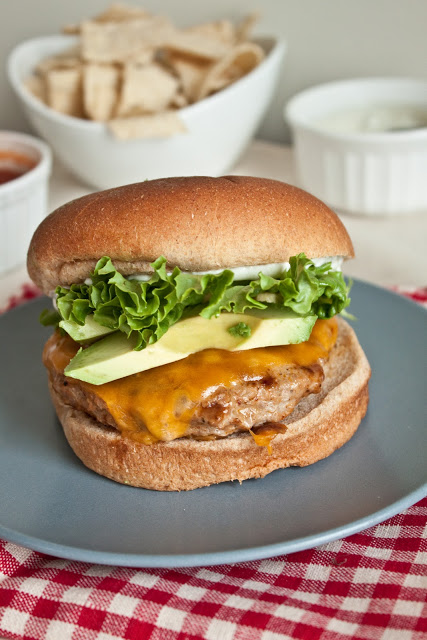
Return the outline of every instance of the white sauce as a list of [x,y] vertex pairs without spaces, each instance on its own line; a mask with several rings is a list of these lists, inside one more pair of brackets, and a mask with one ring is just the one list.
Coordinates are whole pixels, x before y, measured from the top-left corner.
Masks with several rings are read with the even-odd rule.
[[332,133],[363,133],[403,131],[427,127],[427,110],[424,106],[407,104],[374,104],[369,106],[346,109],[331,113],[316,121],[316,126]]
[[[289,262],[275,263],[261,265],[241,266],[228,269],[233,272],[235,281],[253,280],[258,278],[260,272],[268,276],[277,277],[290,266]],[[331,261],[331,270],[341,271],[343,259],[342,256],[331,256],[333,257],[312,258],[313,262],[317,267]],[[126,277],[133,280],[146,281],[151,278],[151,274],[133,274]],[[192,272],[196,275],[214,274],[220,274],[225,268],[220,269],[196,272]],[[87,277],[84,284],[92,284],[92,279]],[[172,272],[168,272],[169,276]]]

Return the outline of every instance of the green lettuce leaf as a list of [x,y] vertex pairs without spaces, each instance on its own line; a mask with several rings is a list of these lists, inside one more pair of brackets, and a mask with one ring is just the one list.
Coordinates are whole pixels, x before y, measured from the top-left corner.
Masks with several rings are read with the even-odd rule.
[[56,289],[58,314],[63,319],[83,326],[88,315],[93,313],[93,318],[98,324],[111,330],[119,330],[136,339],[136,350],[142,349],[160,339],[170,327],[183,317],[199,314],[208,319],[223,312],[244,313],[252,309],[278,309],[289,308],[300,316],[315,315],[320,318],[329,318],[343,311],[349,304],[349,288],[340,272],[331,270],[330,262],[317,268],[303,253],[290,259],[290,267],[276,279],[260,273],[257,280],[236,283],[232,271],[225,270],[219,274],[196,275],[182,272],[177,267],[168,275],[164,256],[159,258],[152,264],[154,273],[148,281],[124,278],[115,268],[109,256],[99,260],[91,277],[91,284],[72,284],[70,288],[60,287]]
[[235,325],[231,326],[228,330],[231,335],[235,337],[245,337],[247,338],[251,336],[251,327],[247,324],[243,322],[240,322]]
[[44,326],[57,326],[61,318],[58,312],[54,309],[50,310],[44,309],[41,313],[39,317],[39,322]]

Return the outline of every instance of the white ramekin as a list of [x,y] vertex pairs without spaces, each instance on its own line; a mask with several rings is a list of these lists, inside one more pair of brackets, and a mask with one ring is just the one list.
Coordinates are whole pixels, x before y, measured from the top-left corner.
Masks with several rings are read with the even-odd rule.
[[34,162],[35,166],[17,178],[0,186],[0,275],[26,262],[26,255],[31,237],[38,225],[47,213],[47,201],[48,181],[51,169],[51,152],[49,147],[35,137],[15,132],[5,131],[0,131],[0,150],[7,150],[20,153],[28,157]]
[[377,132],[345,133],[323,130],[319,121],[341,110],[380,105],[400,106],[405,105],[427,108],[427,81],[408,78],[368,78],[333,82],[306,90],[292,98],[285,107],[285,118],[292,130],[295,148],[296,169],[300,185],[338,211],[372,215],[394,215],[427,211],[427,128],[389,132]]

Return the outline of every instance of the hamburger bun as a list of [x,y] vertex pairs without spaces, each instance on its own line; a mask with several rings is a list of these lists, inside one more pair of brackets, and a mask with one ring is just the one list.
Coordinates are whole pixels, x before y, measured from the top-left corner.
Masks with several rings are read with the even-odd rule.
[[181,270],[194,272],[243,266],[287,262],[290,257],[303,252],[310,258],[329,256],[354,257],[354,251],[348,233],[336,215],[325,204],[301,189],[278,181],[251,177],[228,176],[219,178],[203,177],[161,179],[134,184],[92,194],[67,203],[48,216],[37,229],[30,244],[27,263],[29,275],[41,290],[48,295],[59,285],[64,286],[83,281],[93,269],[100,256],[108,255],[122,274],[150,273],[150,263],[161,255],[165,256],[170,267],[178,266]]

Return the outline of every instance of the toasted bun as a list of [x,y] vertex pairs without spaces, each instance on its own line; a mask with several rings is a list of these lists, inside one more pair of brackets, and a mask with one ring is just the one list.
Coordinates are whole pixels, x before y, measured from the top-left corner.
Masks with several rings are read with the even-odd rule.
[[288,431],[273,438],[271,455],[265,447],[257,446],[249,433],[212,441],[197,441],[183,438],[168,443],[164,442],[148,446],[123,437],[113,429],[105,427],[84,413],[65,404],[50,386],[52,398],[69,444],[87,467],[118,482],[154,490],[188,490],[225,481],[262,477],[276,469],[291,466],[305,466],[327,457],[351,438],[366,412],[368,401],[368,382],[370,375],[370,367],[354,332],[345,321],[339,318],[339,333],[337,342],[325,367],[325,378],[321,393],[305,398],[286,420]]
[[150,263],[163,254],[171,267],[178,266],[187,272],[283,262],[303,251],[309,257],[342,256],[351,258],[354,254],[351,241],[339,218],[324,204],[304,191],[279,181],[250,177],[228,176],[220,178],[203,177],[175,178],[153,180],[96,193],[75,200],[59,208],[44,220],[34,234],[28,253],[28,271],[34,282],[48,295],[57,286],[83,281],[93,269],[98,259],[104,255],[110,256],[118,270],[125,275],[150,272]]

